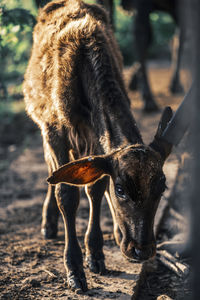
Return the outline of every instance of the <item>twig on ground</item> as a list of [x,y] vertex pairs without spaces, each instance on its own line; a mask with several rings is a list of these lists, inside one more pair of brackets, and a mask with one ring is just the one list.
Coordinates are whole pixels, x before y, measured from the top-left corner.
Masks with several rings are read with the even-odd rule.
[[46,269],[41,269],[48,274],[50,276],[54,278],[57,278],[57,276],[50,271]]
[[180,277],[184,277],[188,276],[189,272],[189,267],[187,264],[179,262],[178,259],[177,259],[168,252],[165,250],[158,250],[157,253],[157,257],[161,263],[165,264],[164,265],[175,273],[176,273],[176,275]]

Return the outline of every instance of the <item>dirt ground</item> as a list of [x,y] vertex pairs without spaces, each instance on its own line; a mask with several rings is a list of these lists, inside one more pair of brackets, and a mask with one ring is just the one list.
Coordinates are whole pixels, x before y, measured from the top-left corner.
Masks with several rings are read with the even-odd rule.
[[[105,243],[105,251],[107,255],[107,262],[108,272],[105,277],[87,272],[89,291],[84,295],[77,295],[68,290],[63,262],[64,236],[63,224],[60,217],[58,239],[45,241],[40,234],[42,204],[47,188],[46,178],[47,170],[43,157],[42,144],[40,133],[28,118],[23,116],[4,129],[0,129],[1,136],[0,155],[0,273],[0,299],[93,299],[131,299],[126,290],[122,290],[119,285],[119,277],[127,282],[127,289],[131,282],[128,275],[124,276],[123,271],[116,271],[115,267],[111,262],[117,249],[112,234],[112,222],[107,203],[103,201],[102,212],[102,227]],[[155,299],[162,295],[159,299],[186,299],[190,294],[189,281],[178,277],[159,263],[155,263],[153,272],[148,273],[139,291],[137,298],[142,300]],[[168,90],[170,78],[170,71],[167,64],[158,65],[153,63],[150,66],[150,78],[153,92],[161,108],[170,104],[175,110],[184,96],[172,96]],[[152,139],[158,123],[160,112],[149,115],[142,113],[142,104],[139,93],[129,92],[135,117],[146,143]],[[88,219],[88,203],[83,192],[77,220],[77,232],[80,243],[83,249],[83,241]],[[170,157],[169,161],[173,167],[176,162],[179,149],[176,149]],[[188,83],[186,73],[182,72],[182,80],[186,88]],[[125,71],[125,78],[128,82],[131,69]],[[117,267],[123,268],[124,260],[120,259],[117,263],[122,265]],[[109,290],[105,289],[109,281],[113,281],[113,286],[109,285]],[[171,172],[169,167],[167,172]]]

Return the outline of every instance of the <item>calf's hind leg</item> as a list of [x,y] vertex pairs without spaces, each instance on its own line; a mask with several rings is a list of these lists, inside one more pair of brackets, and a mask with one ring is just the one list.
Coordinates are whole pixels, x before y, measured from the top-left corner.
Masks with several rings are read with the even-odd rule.
[[[65,239],[64,262],[67,273],[68,283],[71,288],[75,290],[80,290],[87,291],[87,285],[85,275],[83,269],[83,262],[81,250],[77,238],[75,225],[76,213],[79,203],[79,190],[77,187],[71,186],[64,184],[59,184],[53,188],[55,191],[55,196],[58,208],[61,213],[63,219],[65,231]],[[69,161],[67,139],[62,133],[58,133],[52,130],[48,131],[46,130],[43,136],[45,147],[48,151],[48,157],[47,162],[49,166],[49,170],[53,170],[54,171],[61,166]]]
[[[57,234],[59,211],[56,201],[55,194],[55,187],[50,185],[48,185],[48,189],[46,197],[43,205],[42,222],[41,231],[45,238],[48,239],[56,238]],[[48,166],[48,171],[50,175],[52,173],[54,168],[56,167],[52,157],[51,156],[51,148],[48,142],[49,138],[46,138],[44,134],[43,143],[44,154],[45,160]]]
[[42,224],[41,231],[45,238],[48,239],[56,238],[57,234],[58,226],[58,222],[59,210],[56,202],[55,193],[55,187],[50,185],[49,184],[47,193],[46,198],[43,205],[42,222]]
[[104,176],[104,178],[98,181],[91,186],[86,186],[86,192],[89,200],[90,206],[90,211],[89,222],[85,238],[86,255],[86,259],[88,266],[92,272],[101,274],[105,273],[105,267],[103,249],[103,237],[102,232],[100,226],[100,212],[101,202],[108,182],[108,178]]

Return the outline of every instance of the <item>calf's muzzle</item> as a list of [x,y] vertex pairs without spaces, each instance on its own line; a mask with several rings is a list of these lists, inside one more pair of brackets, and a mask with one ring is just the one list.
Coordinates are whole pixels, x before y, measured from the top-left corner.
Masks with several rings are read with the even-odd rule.
[[144,261],[149,259],[155,256],[156,252],[156,244],[154,240],[153,242],[143,245],[140,244],[140,245],[133,241],[128,242],[128,244],[124,241],[122,240],[120,247],[123,254],[128,260],[133,261]]

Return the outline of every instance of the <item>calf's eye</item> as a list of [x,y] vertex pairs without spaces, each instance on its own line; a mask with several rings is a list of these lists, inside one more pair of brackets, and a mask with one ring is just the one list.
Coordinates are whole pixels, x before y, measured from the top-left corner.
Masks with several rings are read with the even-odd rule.
[[123,198],[125,198],[125,194],[124,190],[121,185],[117,184],[115,187],[115,191],[117,196]]

